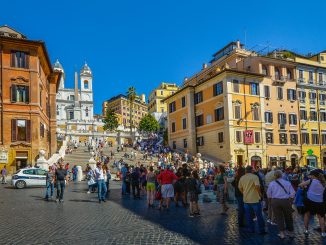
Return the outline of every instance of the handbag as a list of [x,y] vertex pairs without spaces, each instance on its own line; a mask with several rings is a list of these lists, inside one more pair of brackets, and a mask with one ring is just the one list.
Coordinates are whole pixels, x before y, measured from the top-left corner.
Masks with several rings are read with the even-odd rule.
[[90,186],[95,184],[96,183],[94,179],[92,177],[89,181],[88,179],[88,185]]

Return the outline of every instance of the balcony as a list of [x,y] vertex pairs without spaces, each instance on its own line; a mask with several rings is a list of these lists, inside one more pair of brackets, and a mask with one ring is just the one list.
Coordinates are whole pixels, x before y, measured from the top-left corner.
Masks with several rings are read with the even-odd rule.
[[305,79],[303,77],[299,78],[301,77],[298,78],[298,83],[305,83]]
[[287,77],[285,76],[277,76],[273,78],[272,78],[274,83],[281,85],[285,84],[285,83],[287,79]]
[[316,100],[314,99],[310,99],[310,104],[316,104]]
[[310,84],[315,84],[315,81],[313,79],[309,79],[308,82]]
[[320,80],[318,83],[319,86],[324,86],[326,83],[325,81]]

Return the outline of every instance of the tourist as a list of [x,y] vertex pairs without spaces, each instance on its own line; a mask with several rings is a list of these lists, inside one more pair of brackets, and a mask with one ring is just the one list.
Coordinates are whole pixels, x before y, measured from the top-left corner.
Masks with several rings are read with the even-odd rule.
[[60,167],[55,170],[55,178],[57,190],[57,193],[56,202],[63,202],[64,192],[66,185],[68,185],[68,178],[67,171],[64,167],[64,163],[62,162],[60,162],[59,166]]
[[[272,225],[276,225],[275,220],[273,213],[273,211],[271,203],[272,199],[267,197],[266,201],[267,213],[267,223],[271,224]],[[270,183],[275,180],[275,175],[276,167],[274,166],[272,166],[272,168],[265,176],[265,189],[267,190],[269,186]]]
[[4,166],[1,171],[2,180],[2,184],[7,184],[6,178],[7,174],[7,171],[6,166]]
[[252,173],[254,169],[250,166],[246,166],[246,174],[240,178],[238,187],[243,195],[244,207],[245,211],[246,223],[248,227],[248,232],[253,233],[255,232],[255,227],[253,219],[253,211],[257,218],[258,224],[259,234],[263,235],[266,234],[265,227],[265,223],[262,214],[262,208],[261,201],[262,197],[261,195],[260,184],[258,176]]
[[88,164],[87,165],[85,173],[86,171],[86,178],[88,186],[88,189],[87,194],[88,194],[95,192],[96,181],[95,180],[94,172]]
[[239,186],[238,188],[240,178],[245,174],[245,168],[241,167],[239,167],[235,175],[235,177],[232,183],[232,184],[235,189],[235,196],[237,200],[237,212],[238,226],[240,227],[244,227],[245,212],[244,208],[243,195],[239,189]]
[[96,167],[94,171],[95,172],[95,176],[97,184],[98,192],[98,197],[99,203],[104,202],[106,202],[105,196],[107,191],[104,179],[104,175],[106,174],[103,170],[101,164],[101,162],[98,162]]
[[310,217],[312,215],[317,215],[319,222],[322,237],[326,237],[325,228],[325,216],[326,210],[325,197],[324,193],[326,185],[323,170],[317,169],[310,172],[309,176],[309,180],[303,182],[298,186],[306,189],[306,194],[303,201],[305,208],[304,223],[305,229],[304,233],[307,237],[309,234],[308,225],[309,227]]
[[167,211],[169,208],[170,202],[170,198],[173,198],[174,196],[174,190],[173,186],[174,182],[178,179],[176,175],[170,170],[171,166],[169,165],[167,165],[167,167],[164,171],[159,174],[157,178],[159,183],[161,186],[161,190],[163,201],[166,205]]
[[217,173],[215,177],[215,185],[217,185],[217,196],[221,205],[222,205],[222,210],[221,214],[224,216],[229,208],[226,203],[227,195],[228,191],[227,186],[227,175],[225,171],[225,169],[223,165],[219,165],[217,171]]
[[182,172],[182,168],[181,168],[177,171],[176,175],[178,178],[179,179],[175,182],[174,187],[175,196],[174,199],[176,207],[179,207],[179,199],[181,198],[183,206],[186,207],[186,196],[185,198],[186,193],[185,188],[186,190],[186,176],[183,176]]
[[155,181],[156,177],[153,171],[153,166],[150,166],[149,169],[149,171],[146,176],[147,185],[146,183],[147,197],[147,203],[148,207],[154,207],[155,188]]
[[127,193],[127,178],[126,180],[128,169],[128,165],[126,162],[121,169],[122,183],[122,195],[128,194]]
[[45,200],[47,201],[52,200],[54,191],[54,174],[55,172],[51,166],[49,166],[48,171],[46,174],[46,191]]
[[201,185],[198,174],[196,170],[194,170],[191,175],[189,179],[188,177],[186,183],[189,195],[190,204],[189,217],[193,217],[196,215],[200,215],[200,210],[198,204],[198,196],[201,192]]
[[130,176],[131,178],[132,192],[134,199],[140,199],[140,171],[139,167],[134,167]]
[[292,201],[295,195],[295,192],[290,182],[286,180],[282,177],[282,171],[278,170],[274,172],[275,180],[270,183],[267,190],[267,196],[271,201],[271,205],[277,226],[278,226],[279,232],[278,236],[282,239],[286,238],[285,237],[285,230],[287,230],[290,238],[293,238],[294,234],[293,233],[294,230],[292,212]]
[[72,167],[73,181],[76,182],[77,181],[78,169],[76,165],[74,165],[73,169]]

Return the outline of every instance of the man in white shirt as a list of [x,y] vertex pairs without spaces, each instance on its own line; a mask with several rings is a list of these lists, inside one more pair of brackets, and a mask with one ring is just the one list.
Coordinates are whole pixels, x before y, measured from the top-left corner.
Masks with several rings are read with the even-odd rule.
[[105,198],[107,190],[106,185],[104,179],[104,175],[106,174],[102,168],[102,166],[101,162],[98,162],[94,172],[95,172],[96,182],[97,180],[98,191],[98,195],[99,203],[101,203],[101,201],[106,202],[106,200]]

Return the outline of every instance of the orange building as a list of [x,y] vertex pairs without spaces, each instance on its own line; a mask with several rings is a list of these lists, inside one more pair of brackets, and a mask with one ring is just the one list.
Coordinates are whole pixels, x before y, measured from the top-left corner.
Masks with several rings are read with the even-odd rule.
[[12,172],[29,164],[35,164],[41,149],[46,150],[46,156],[49,157],[57,151],[56,130],[56,102],[57,82],[61,75],[61,72],[53,72],[45,44],[43,41],[38,41],[28,40],[27,37],[7,26],[2,26],[0,29],[0,54],[1,66],[0,70],[1,84],[1,100],[0,135],[1,147],[0,168],[5,164],[10,172]]

